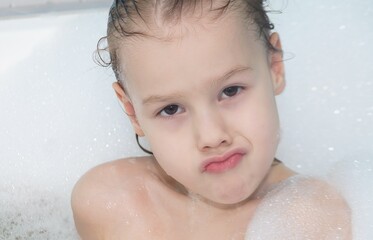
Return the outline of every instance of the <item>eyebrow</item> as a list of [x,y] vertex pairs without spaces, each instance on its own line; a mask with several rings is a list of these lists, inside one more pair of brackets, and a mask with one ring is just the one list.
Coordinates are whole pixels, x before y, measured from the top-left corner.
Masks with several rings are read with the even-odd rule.
[[220,83],[225,81],[230,78],[234,75],[240,72],[248,70],[251,70],[251,68],[246,66],[237,66],[225,73],[222,77],[212,80],[212,85],[216,85],[220,84]]
[[[152,95],[146,98],[141,102],[145,105],[146,105],[157,102],[167,102],[173,99],[182,97],[183,96],[182,94],[177,92],[178,93],[175,93],[167,95]],[[251,70],[251,68],[250,67],[238,66],[239,67],[234,67],[234,68],[228,71],[219,78],[212,80],[211,83],[213,85],[221,83],[230,78],[234,75],[240,72],[247,70]]]
[[178,98],[182,97],[182,94],[178,93],[172,93],[174,94],[166,95],[153,95],[148,97],[142,101],[144,105],[145,105],[157,102],[166,102],[171,100],[172,99]]

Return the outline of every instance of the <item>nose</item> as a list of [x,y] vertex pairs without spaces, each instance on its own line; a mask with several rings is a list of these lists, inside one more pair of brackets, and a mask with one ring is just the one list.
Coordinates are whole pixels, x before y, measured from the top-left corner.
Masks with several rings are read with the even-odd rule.
[[229,133],[227,126],[228,126],[222,114],[215,110],[211,109],[208,111],[203,111],[202,113],[196,114],[194,123],[194,127],[196,139],[197,144],[200,151],[207,151],[230,145],[232,143],[232,139]]

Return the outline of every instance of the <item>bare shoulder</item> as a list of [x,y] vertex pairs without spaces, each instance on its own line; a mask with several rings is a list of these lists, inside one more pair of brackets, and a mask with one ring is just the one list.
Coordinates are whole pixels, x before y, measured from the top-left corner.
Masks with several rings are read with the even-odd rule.
[[[343,239],[348,240],[352,239],[351,232],[351,214],[349,206],[341,194],[334,188],[325,181],[310,177],[296,175],[279,183],[270,190],[258,208],[257,213],[249,231],[256,229],[255,236],[258,232],[263,236],[269,235],[267,239],[273,239],[274,233],[281,239]],[[259,219],[272,219],[264,223]],[[248,239],[256,239],[254,236]],[[272,228],[272,231],[267,230]],[[263,233],[259,230],[262,229]]]
[[296,215],[300,215],[302,217],[299,221],[299,223],[304,225],[305,232],[315,239],[344,239],[348,240],[352,239],[351,222],[351,211],[349,206],[344,197],[332,186],[325,181],[311,177],[307,177],[301,180],[300,179],[298,190],[295,195],[294,205],[290,208],[292,213]]
[[[148,182],[157,181],[157,170],[151,157],[122,159],[106,163],[93,168],[86,173],[81,178],[76,184],[72,194],[71,203],[74,215],[75,224],[80,236],[84,239],[112,239],[115,234],[125,237],[125,229],[127,225],[129,229],[136,220],[136,216],[140,216],[141,206],[147,206],[146,190]],[[111,236],[108,236],[109,232]]]

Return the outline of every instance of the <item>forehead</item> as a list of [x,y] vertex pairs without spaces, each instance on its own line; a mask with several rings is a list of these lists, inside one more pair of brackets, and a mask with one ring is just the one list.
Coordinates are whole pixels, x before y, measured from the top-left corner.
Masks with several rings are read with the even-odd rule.
[[181,82],[189,82],[190,79],[198,79],[202,81],[216,77],[233,67],[242,66],[246,66],[252,64],[260,58],[266,57],[264,47],[258,36],[255,27],[249,24],[240,18],[233,15],[227,15],[214,22],[201,20],[201,22],[187,21],[172,27],[172,29],[163,29],[164,33],[170,35],[169,41],[153,38],[139,38],[129,41],[124,42],[118,52],[122,69],[125,73],[128,90],[131,94],[132,88],[141,88],[144,95],[149,94],[144,90],[149,89],[154,90],[163,84],[167,84],[171,81],[176,79]]

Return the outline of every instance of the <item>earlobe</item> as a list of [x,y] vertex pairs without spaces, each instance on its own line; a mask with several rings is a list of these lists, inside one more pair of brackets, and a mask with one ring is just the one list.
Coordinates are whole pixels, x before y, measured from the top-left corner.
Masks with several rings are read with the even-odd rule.
[[112,85],[113,88],[119,101],[121,102],[124,108],[125,113],[127,114],[130,120],[136,134],[140,136],[144,136],[144,133],[141,128],[137,118],[136,115],[133,105],[129,97],[125,92],[121,85],[117,82],[114,82]]
[[273,33],[270,37],[270,41],[271,45],[277,50],[271,50],[270,57],[270,65],[272,76],[274,91],[275,95],[278,95],[282,93],[284,89],[286,84],[285,79],[285,74],[283,60],[283,55],[281,42],[278,33]]

